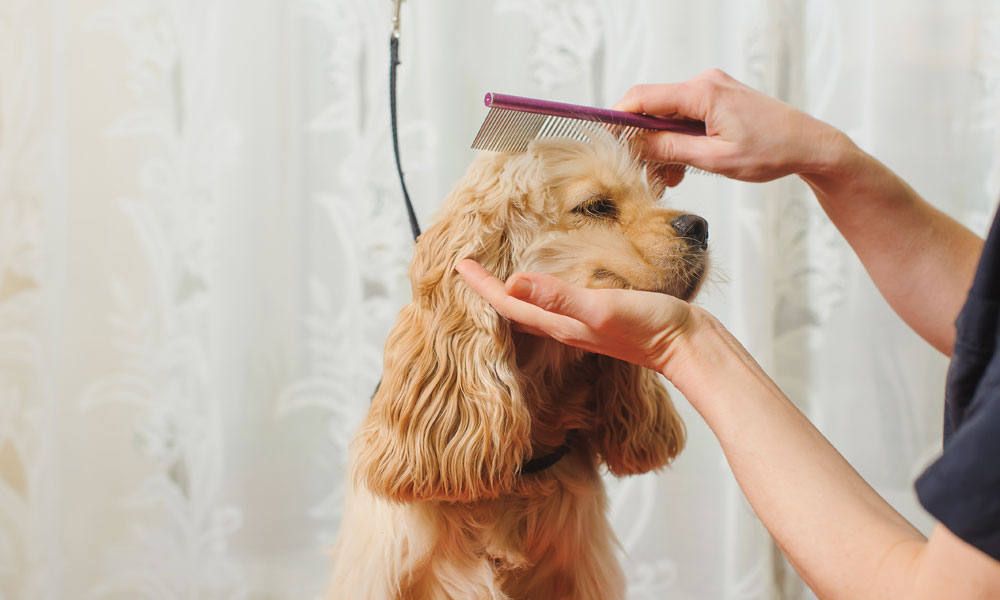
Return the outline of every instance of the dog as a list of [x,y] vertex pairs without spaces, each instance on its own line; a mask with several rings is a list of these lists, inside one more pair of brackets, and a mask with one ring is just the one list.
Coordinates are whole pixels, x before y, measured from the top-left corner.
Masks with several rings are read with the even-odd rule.
[[342,524],[333,552],[334,570],[326,596],[328,600],[602,600],[625,598],[625,579],[616,555],[618,543],[607,519],[607,499],[601,479],[601,465],[617,477],[643,473],[667,466],[684,446],[685,429],[655,371],[517,331],[453,271],[457,261],[471,256],[501,280],[520,270],[547,273],[590,288],[626,288],[658,292],[689,300],[696,295],[708,267],[706,221],[658,205],[663,187],[626,146],[609,136],[592,135],[589,143],[562,138],[533,141],[524,153],[480,153],[445,201],[434,225],[418,239],[410,269],[413,300],[403,308],[386,342],[383,376],[351,449],[350,478]]

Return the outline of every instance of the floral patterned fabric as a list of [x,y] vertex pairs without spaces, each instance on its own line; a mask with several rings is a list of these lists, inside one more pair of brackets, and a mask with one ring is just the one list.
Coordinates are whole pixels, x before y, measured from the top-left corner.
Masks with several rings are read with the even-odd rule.
[[[387,91],[390,0],[1,0],[0,5],[0,599],[108,598],[295,599],[320,596],[329,568],[326,555],[342,509],[346,447],[378,381],[384,337],[409,293],[406,270],[412,248],[391,153]],[[488,90],[606,107],[634,83],[683,80],[714,66],[831,122],[910,181],[930,201],[982,234],[1000,189],[1000,8],[987,0],[844,2],[589,0],[409,0],[403,4],[400,85],[401,151],[410,189],[424,225],[474,154],[468,147],[486,111],[480,100]],[[698,301],[719,316],[861,473],[901,512],[927,531],[932,521],[914,499],[912,481],[939,451],[945,360],[913,335],[882,301],[855,257],[795,177],[759,186],[693,175],[667,196],[670,205],[700,214],[710,221],[714,276]],[[710,432],[678,394],[674,397],[690,430],[688,447],[670,471],[607,482],[632,600],[811,598],[745,503]]]

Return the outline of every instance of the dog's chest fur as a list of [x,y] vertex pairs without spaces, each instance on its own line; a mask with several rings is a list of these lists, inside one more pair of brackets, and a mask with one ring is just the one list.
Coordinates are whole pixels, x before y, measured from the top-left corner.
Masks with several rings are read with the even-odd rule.
[[[541,473],[524,477],[518,488],[498,499],[468,504],[451,504],[431,503],[422,510],[414,506],[428,522],[451,538],[450,547],[463,547],[469,558],[476,558],[467,566],[474,570],[477,563],[490,569],[503,594],[511,598],[553,598],[586,597],[587,590],[619,590],[623,576],[608,541],[614,537],[604,518],[607,508],[607,501],[596,461],[585,449],[576,448],[557,464]],[[440,572],[431,565],[423,572],[432,580],[440,581]],[[580,580],[580,562],[588,563],[589,581]],[[419,590],[424,584],[414,580],[414,590]]]

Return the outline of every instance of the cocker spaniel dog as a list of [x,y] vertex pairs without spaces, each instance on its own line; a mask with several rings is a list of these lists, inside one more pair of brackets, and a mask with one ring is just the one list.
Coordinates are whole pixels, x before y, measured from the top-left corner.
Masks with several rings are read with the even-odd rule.
[[434,225],[419,238],[410,270],[413,298],[402,310],[386,344],[383,377],[351,450],[350,484],[341,529],[333,551],[334,567],[327,600],[607,600],[624,598],[624,576],[616,557],[617,542],[606,516],[607,500],[600,476],[601,464],[618,477],[665,467],[683,447],[685,431],[656,372],[517,331],[453,271],[458,260],[471,256],[502,280],[520,269],[548,273],[580,285],[656,291],[689,300],[697,292],[707,267],[705,220],[659,206],[662,189],[628,150],[610,136],[594,135],[589,144],[569,139],[535,140],[524,154],[480,153],[445,202]]

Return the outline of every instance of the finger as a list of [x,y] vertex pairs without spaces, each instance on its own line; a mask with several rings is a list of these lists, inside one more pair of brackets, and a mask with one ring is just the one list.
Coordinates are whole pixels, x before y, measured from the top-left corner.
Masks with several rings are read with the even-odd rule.
[[571,316],[584,313],[587,303],[585,296],[579,292],[585,290],[548,274],[524,272],[512,275],[505,284],[472,259],[463,259],[456,264],[455,268],[471,288],[498,308],[494,302],[507,306],[513,303],[532,305],[545,311],[565,316]]
[[567,316],[586,323],[586,316],[593,311],[594,307],[591,295],[593,291],[570,283],[556,277],[540,273],[523,272],[514,274],[507,280],[506,287],[508,293],[514,297],[531,303],[549,312]]
[[455,268],[470,287],[486,300],[504,317],[521,324],[532,330],[560,339],[584,337],[584,325],[573,318],[548,311],[544,308],[511,296],[502,282],[473,260],[466,258],[457,264]]
[[468,285],[481,295],[483,295],[498,284],[502,287],[503,283],[473,259],[466,258],[459,261],[455,266],[455,270],[461,275]]
[[638,146],[640,156],[647,160],[657,162],[689,165],[706,170],[711,170],[710,157],[717,153],[719,141],[708,137],[694,136],[664,131],[645,134],[641,139]]
[[647,179],[650,189],[655,196],[659,197],[663,192],[665,187],[675,187],[683,180],[685,173],[685,169],[684,165],[676,164],[667,164],[656,162],[649,162],[647,165]]
[[675,187],[681,183],[685,175],[685,170],[680,168],[675,169],[667,169],[663,176],[663,181],[667,187]]
[[616,110],[662,116],[674,116],[705,120],[707,113],[707,102],[698,93],[699,88],[685,83],[647,84],[635,85],[612,107]]

